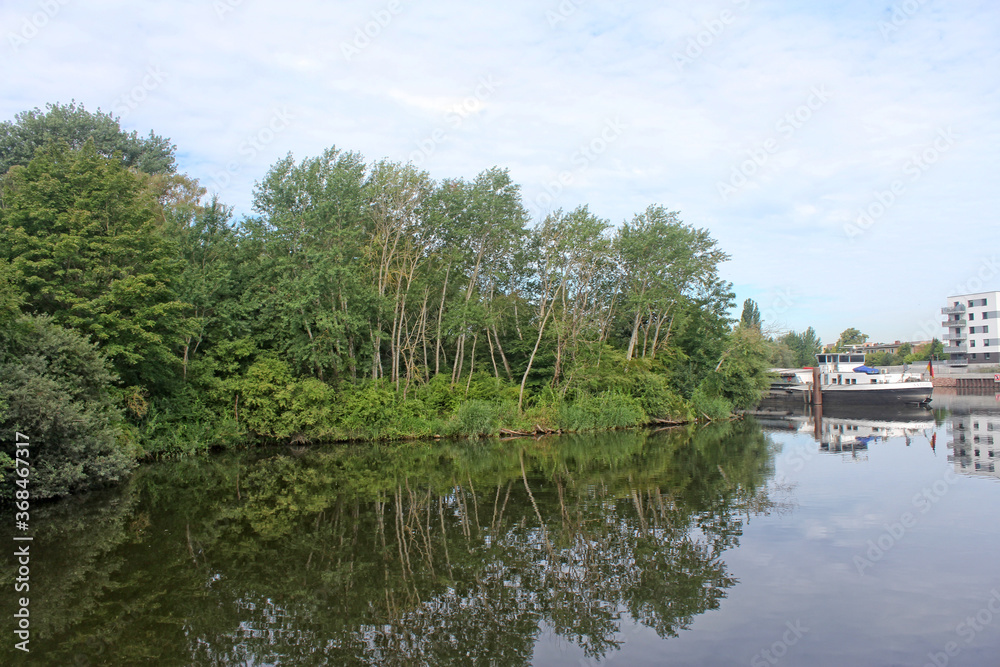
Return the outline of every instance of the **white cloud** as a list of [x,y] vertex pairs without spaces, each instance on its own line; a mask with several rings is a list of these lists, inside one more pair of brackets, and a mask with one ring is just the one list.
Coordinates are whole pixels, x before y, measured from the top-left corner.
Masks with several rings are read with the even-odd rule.
[[[470,177],[494,164],[510,168],[529,203],[542,194],[554,175],[569,169],[575,178],[551,203],[566,208],[587,202],[600,215],[619,221],[655,202],[680,211],[685,222],[709,228],[733,259],[724,269],[739,297],[764,298],[794,284],[801,295],[782,314],[784,325],[801,330],[813,324],[826,341],[853,325],[880,339],[907,338],[996,246],[998,98],[999,13],[987,2],[942,6],[929,2],[888,32],[879,24],[891,19],[891,7],[859,0],[837,8],[748,1],[644,3],[512,1],[488,6],[456,2],[265,3],[258,0],[224,0],[224,13],[213,2],[192,0],[169,3],[65,0],[56,14],[16,51],[4,34],[2,116],[71,97],[91,108],[111,109],[156,65],[168,76],[126,115],[127,127],[169,136],[178,145],[182,168],[207,183],[235,160],[239,166],[221,195],[248,214],[253,183],[283,154],[314,155],[332,145],[376,159],[407,160],[436,127],[449,132],[422,164],[435,177]],[[852,242],[843,228],[903,173],[909,159],[950,126],[960,139],[914,180],[879,219]],[[620,119],[628,128],[581,171],[573,172],[576,151],[597,137],[608,119]],[[776,147],[733,196],[723,201],[716,187],[771,140]],[[40,8],[37,0],[13,0],[0,7],[0,24],[15,33]],[[282,108],[295,118],[253,155],[240,149]],[[484,76],[502,82],[453,128],[447,116],[469,99]],[[801,109],[816,86],[826,86],[830,99],[805,116]],[[368,27],[369,39],[359,53],[347,59],[342,48]],[[676,58],[695,40],[701,51],[681,68]],[[800,111],[792,133],[779,123]]]

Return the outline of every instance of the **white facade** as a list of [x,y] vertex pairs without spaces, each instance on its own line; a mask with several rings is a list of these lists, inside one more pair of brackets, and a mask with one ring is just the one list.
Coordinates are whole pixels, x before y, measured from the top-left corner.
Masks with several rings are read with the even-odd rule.
[[997,365],[1000,361],[1000,291],[948,296],[948,304],[941,311],[945,318],[942,324],[946,330],[943,339],[945,347],[943,351],[951,356],[951,365],[974,365],[978,364]]

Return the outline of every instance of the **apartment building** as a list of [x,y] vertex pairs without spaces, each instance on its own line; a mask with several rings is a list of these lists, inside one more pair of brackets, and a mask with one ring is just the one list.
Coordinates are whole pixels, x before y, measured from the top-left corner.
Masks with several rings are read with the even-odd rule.
[[942,324],[946,331],[942,338],[945,346],[944,353],[951,355],[951,365],[960,366],[968,366],[980,364],[993,365],[1000,363],[1000,291],[948,296],[948,305],[940,309],[945,318]]

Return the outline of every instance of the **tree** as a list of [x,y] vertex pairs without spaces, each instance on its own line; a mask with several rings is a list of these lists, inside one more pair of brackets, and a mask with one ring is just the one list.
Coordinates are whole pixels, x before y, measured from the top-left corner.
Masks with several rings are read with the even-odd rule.
[[751,299],[746,299],[744,303],[740,321],[740,325],[745,328],[753,329],[759,332],[761,331],[762,324],[760,312],[756,303]]
[[16,114],[14,121],[0,122],[0,176],[16,165],[27,165],[34,157],[38,149],[56,143],[65,142],[74,150],[81,149],[91,140],[98,154],[109,159],[116,157],[124,166],[151,174],[173,173],[175,169],[175,146],[167,139],[150,133],[147,138],[140,138],[135,130],[129,133],[121,129],[118,117],[100,111],[90,112],[74,101],[68,104],[47,104],[44,112],[38,108]]
[[842,332],[836,344],[835,350],[839,352],[846,350],[849,345],[858,345],[862,344],[868,340],[869,336],[854,328],[848,328]]
[[[48,316],[24,316],[16,322],[0,355],[0,405],[5,406],[0,418],[0,433],[6,454],[13,455],[14,431],[30,434],[31,496],[41,498],[55,497],[121,480],[132,467],[133,457],[125,442],[121,414],[115,405],[112,389],[116,378],[102,353],[81,334],[60,327]],[[4,489],[12,489],[12,480],[5,480]]]
[[0,259],[0,337],[9,324],[20,314],[20,309],[24,301],[24,295],[16,275],[9,262],[4,259]]
[[180,269],[176,244],[165,236],[155,222],[156,199],[145,190],[143,178],[127,169],[119,162],[99,155],[92,140],[76,151],[64,143],[46,145],[26,167],[16,166],[3,178],[0,206],[0,259],[9,260],[25,297],[24,310],[52,315],[57,324],[77,330],[97,342],[127,385],[147,386],[168,381],[175,367],[174,344],[183,327],[184,304],[177,300],[172,285]]
[[725,350],[714,372],[707,377],[704,388],[709,397],[717,396],[727,399],[736,409],[747,409],[757,404],[769,387],[771,379],[768,372],[767,353],[767,341],[760,332],[751,327],[738,326],[733,330]]
[[815,331],[811,326],[801,333],[790,332],[781,338],[780,341],[789,347],[793,354],[793,365],[799,367],[810,366],[816,363],[816,354],[820,353],[822,349],[822,342],[817,336]]
[[694,228],[681,222],[677,212],[670,212],[661,206],[651,206],[620,227],[613,242],[622,275],[622,310],[629,319],[630,336],[626,354],[627,361],[636,356],[654,356],[658,347],[669,340],[677,307],[686,299],[705,293],[718,281],[718,265],[730,257],[719,249],[707,230]]

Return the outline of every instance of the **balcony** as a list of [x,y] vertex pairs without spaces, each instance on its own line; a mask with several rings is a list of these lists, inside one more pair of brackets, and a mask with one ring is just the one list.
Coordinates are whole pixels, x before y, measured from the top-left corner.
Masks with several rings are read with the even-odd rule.
[[944,341],[963,341],[967,339],[967,335],[964,333],[946,333],[940,338]]
[[968,325],[968,321],[963,314],[959,319],[946,320],[942,322],[942,326],[946,328],[955,327],[963,327]]
[[949,315],[954,314],[963,313],[966,311],[966,307],[961,304],[957,306],[943,307],[940,313]]
[[946,354],[966,354],[968,351],[968,346],[963,344],[957,344],[949,346],[943,348],[943,352]]

